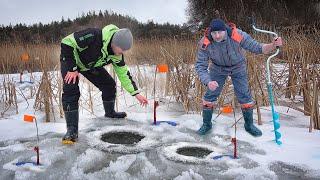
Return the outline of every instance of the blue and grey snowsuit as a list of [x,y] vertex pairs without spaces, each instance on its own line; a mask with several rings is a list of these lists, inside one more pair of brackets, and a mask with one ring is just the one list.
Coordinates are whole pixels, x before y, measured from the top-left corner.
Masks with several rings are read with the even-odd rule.
[[[204,100],[209,102],[213,102],[215,103],[222,90],[224,84],[227,77],[230,76],[233,84],[235,93],[240,104],[249,104],[253,102],[250,91],[248,83],[247,73],[246,66],[246,59],[244,53],[244,49],[257,54],[262,54],[262,44],[258,42],[245,32],[238,29],[236,29],[243,39],[239,43],[226,34],[226,39],[221,42],[211,42],[207,47],[203,48],[204,37],[199,41],[199,45],[195,68],[199,76],[202,83],[206,85],[211,81],[216,81],[220,85],[214,92],[208,89],[204,96]],[[209,61],[212,62],[209,68]]]

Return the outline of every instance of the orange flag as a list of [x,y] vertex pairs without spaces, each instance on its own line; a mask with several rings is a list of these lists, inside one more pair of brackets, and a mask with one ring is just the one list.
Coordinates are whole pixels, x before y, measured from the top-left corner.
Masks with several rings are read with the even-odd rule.
[[227,105],[221,108],[223,109],[221,111],[224,113],[232,113],[233,111],[233,109],[231,105]]
[[30,58],[29,54],[25,52],[25,54],[24,52],[21,56],[21,61],[26,62],[28,62]]
[[167,64],[160,64],[158,65],[157,66],[157,72],[161,73],[165,73],[168,72],[168,68],[169,69]]
[[36,116],[32,115],[25,114],[24,117],[24,121],[27,122],[34,122],[32,121],[36,118],[34,117]]

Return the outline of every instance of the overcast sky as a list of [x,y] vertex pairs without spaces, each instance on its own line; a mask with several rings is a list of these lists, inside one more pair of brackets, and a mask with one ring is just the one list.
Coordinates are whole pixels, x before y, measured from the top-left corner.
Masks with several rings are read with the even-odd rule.
[[129,15],[141,22],[146,22],[149,20],[159,23],[163,23],[168,22],[174,24],[181,24],[187,21],[186,12],[187,4],[187,0],[0,0],[0,24],[7,25],[11,24],[13,25],[20,23],[30,25],[34,23],[42,22],[44,24],[49,23],[52,21],[60,21],[63,16],[65,20],[68,18],[73,19],[81,15],[83,11],[85,13],[93,10],[97,12],[107,10],[126,15]]

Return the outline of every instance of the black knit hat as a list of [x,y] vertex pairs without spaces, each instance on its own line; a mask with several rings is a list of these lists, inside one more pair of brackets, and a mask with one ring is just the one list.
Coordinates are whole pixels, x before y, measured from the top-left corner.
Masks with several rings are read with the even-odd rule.
[[226,26],[224,21],[220,19],[213,19],[210,24],[211,31],[224,31],[226,30]]

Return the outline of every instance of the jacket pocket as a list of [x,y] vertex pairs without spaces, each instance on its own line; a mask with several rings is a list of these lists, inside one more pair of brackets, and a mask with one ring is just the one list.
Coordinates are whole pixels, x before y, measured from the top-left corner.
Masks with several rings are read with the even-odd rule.
[[223,59],[223,57],[222,57],[220,52],[218,51],[220,50],[214,49],[213,49],[209,51],[210,55],[211,58],[213,63],[220,66],[224,66],[226,65]]
[[229,58],[231,67],[232,66],[238,64],[241,60],[241,58],[236,52],[232,51],[233,52],[229,52]]

